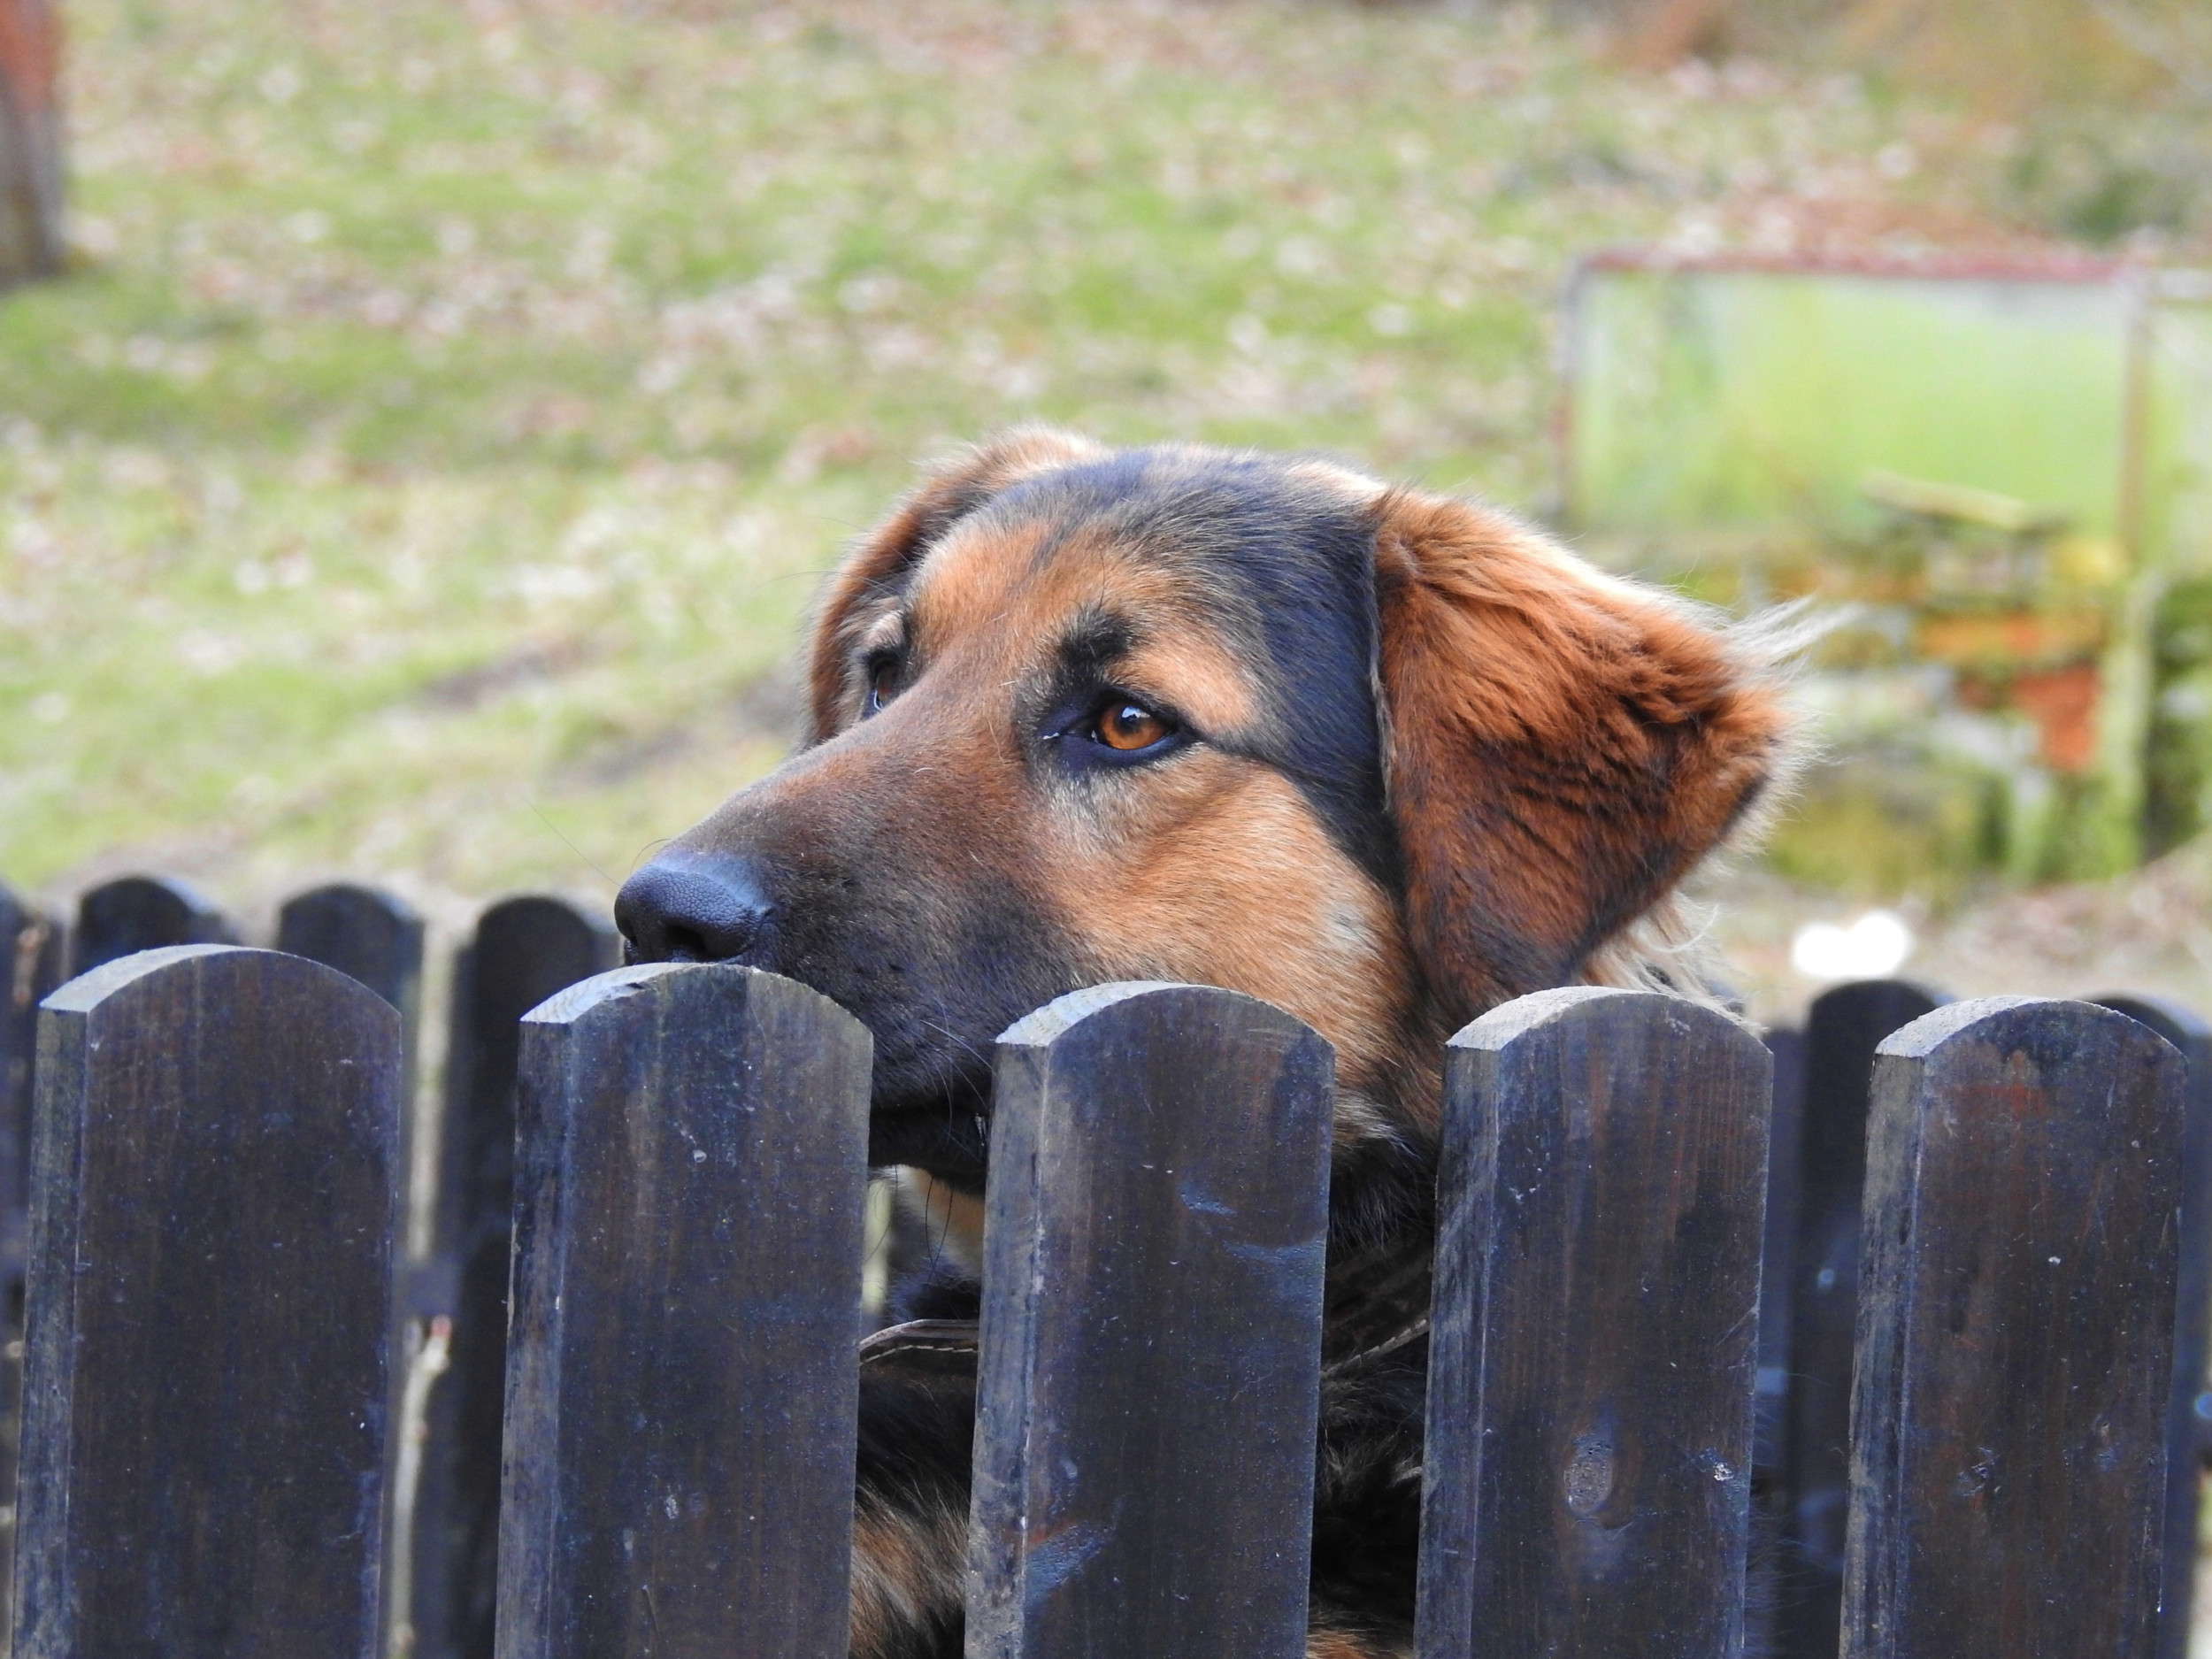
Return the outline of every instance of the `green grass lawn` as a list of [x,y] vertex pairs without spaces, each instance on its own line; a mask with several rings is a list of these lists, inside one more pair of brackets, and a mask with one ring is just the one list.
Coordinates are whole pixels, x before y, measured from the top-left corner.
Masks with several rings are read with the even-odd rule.
[[1051,419],[1125,442],[1169,435],[1334,450],[1385,472],[1545,509],[1553,304],[1575,253],[1622,240],[1782,249],[1844,234],[1878,247],[2003,240],[2008,126],[1864,77],[1753,66],[1632,76],[1524,10],[1367,9],[1243,0],[1191,5],[891,1],[774,10],[733,5],[81,0],[69,5],[76,273],[0,298],[0,878],[58,893],[96,870],[159,864],[249,902],[328,872],[408,877],[461,895],[546,883],[604,895],[644,851],[775,760],[787,736],[788,660],[818,575],[932,450],[1010,422]]

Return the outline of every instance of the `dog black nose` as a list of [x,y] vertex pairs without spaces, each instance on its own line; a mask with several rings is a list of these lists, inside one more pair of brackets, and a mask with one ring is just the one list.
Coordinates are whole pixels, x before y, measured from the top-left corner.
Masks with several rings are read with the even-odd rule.
[[738,957],[761,941],[771,915],[771,907],[752,873],[741,862],[710,856],[678,856],[650,863],[626,879],[614,902],[615,920],[626,943],[626,956],[631,962],[720,962]]

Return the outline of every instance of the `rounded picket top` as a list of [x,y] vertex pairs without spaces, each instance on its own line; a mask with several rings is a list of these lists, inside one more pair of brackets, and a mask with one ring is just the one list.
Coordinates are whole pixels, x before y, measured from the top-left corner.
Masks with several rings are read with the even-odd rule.
[[618,965],[620,941],[610,919],[565,898],[546,895],[520,895],[500,900],[481,911],[466,951],[466,971],[457,979],[455,1018],[476,1048],[477,1087],[503,1098],[511,1089],[517,1021],[557,992]]
[[1283,1654],[1305,1647],[1335,1056],[1320,1035],[1277,1007],[1220,987],[1133,981],[1069,994],[1016,1023],[999,1039],[990,1139],[967,1627],[970,1655],[1004,1659],[1074,1652]]
[[1494,1008],[1466,1025],[1448,1041],[1448,1050],[1466,1055],[1499,1053],[1537,1033],[1555,1034],[1594,1026],[1626,1026],[1648,1022],[1684,1037],[1703,1036],[1743,1051],[1747,1058],[1765,1048],[1744,1023],[1723,1009],[1666,992],[1577,985],[1532,993]]
[[349,1021],[357,1017],[373,1031],[388,1024],[396,1032],[396,1010],[349,974],[296,955],[248,947],[227,941],[196,941],[144,949],[103,964],[65,982],[41,1002],[42,1010],[58,1015],[105,1018],[126,1008],[122,996],[151,998],[204,991],[218,995],[241,995],[285,999],[301,1008],[319,1004],[317,1018]]
[[610,917],[566,897],[543,894],[513,895],[491,903],[480,914],[473,936],[479,953],[500,952],[530,956],[586,958],[611,964],[619,955],[619,940]]
[[2150,1655],[2158,1618],[2163,1440],[2171,1380],[2185,1079],[2183,1056],[2144,1023],[2088,1002],[1999,996],[1959,1002],[1917,1018],[1879,1047],[1869,1133],[1844,1617],[1847,1650],[1884,1659],[1940,1651],[1967,1659],[2004,1659],[2021,1651]]
[[2195,1066],[2200,1054],[2212,1054],[2212,1023],[2187,1006],[2170,998],[2147,994],[2114,993],[2091,999],[2093,1004],[2126,1016],[2147,1026],[2177,1048]]
[[[0,885],[0,1116],[19,1125],[35,1035],[36,1005],[63,979],[64,931],[57,920],[43,914]],[[8,1195],[19,1191],[19,1180],[0,1185],[0,1210],[21,1201]],[[0,1148],[0,1164],[10,1155]]]
[[237,942],[236,930],[218,907],[186,882],[169,877],[134,875],[117,879],[86,890],[79,899],[76,924],[72,933],[71,974],[80,975],[105,964],[141,951],[177,945]]
[[745,1007],[751,1017],[769,1023],[768,1041],[783,1043],[818,1041],[859,1050],[864,1066],[872,1051],[872,1035],[863,1023],[832,999],[797,980],[753,967],[725,963],[654,963],[604,972],[558,990],[521,1018],[525,1029],[545,1028],[597,1034],[610,1023],[640,1026],[662,1040],[681,1040],[680,1023],[692,1009]]
[[1198,1017],[1219,1022],[1222,1030],[1249,1041],[1273,1038],[1286,1051],[1308,1041],[1319,1045],[1333,1063],[1333,1048],[1307,1025],[1271,1003],[1243,993],[1211,986],[1160,981],[1121,981],[1089,987],[1062,995],[1010,1025],[998,1040],[1002,1048],[1052,1049],[1080,1030],[1091,1038],[1166,1018]]
[[735,964],[659,964],[614,970],[560,991],[523,1018],[515,1144],[513,1309],[509,1334],[495,1652],[503,1658],[573,1659],[632,1650],[824,1655],[848,1645],[861,1294],[872,1040],[866,1027],[826,996],[792,979]]
[[412,1578],[411,1619],[426,1646],[489,1653],[493,1643],[502,1411],[505,1383],[517,1071],[523,1016],[557,991],[618,965],[618,941],[610,920],[592,909],[551,895],[511,895],[486,908],[454,961],[433,1254],[442,1287],[433,1294],[452,1321],[449,1369],[430,1406],[423,1461],[423,1508],[439,1517],[419,1530],[426,1555]]
[[2139,1021],[2181,1052],[2187,1067],[2182,1179],[2181,1236],[2170,1392],[2167,1410],[2167,1494],[2162,1587],[2162,1655],[2185,1659],[2198,1578],[2200,1496],[2200,1471],[2212,1443],[2212,1023],[2177,1001],[2154,995],[2112,994],[2094,999],[2097,1004]]
[[429,1557],[413,1576],[411,1620],[426,1645],[485,1654],[493,1647],[502,1409],[505,1385],[516,1090],[522,1017],[559,990],[618,966],[620,945],[610,919],[595,910],[552,895],[524,894],[499,900],[480,913],[470,939],[457,955],[451,988],[434,1253],[442,1276],[449,1276],[450,1361],[432,1408],[424,1455],[425,1506],[442,1512],[436,1525],[420,1529]]
[[1821,1018],[1839,1019],[1918,1004],[1930,1008],[1944,1005],[1952,999],[1947,994],[1910,979],[1894,978],[1841,981],[1819,993],[1809,1004],[1808,1022]]
[[400,1017],[349,976],[297,956],[222,944],[157,948],[106,963],[58,989],[42,1005],[29,1260],[17,1562],[19,1652],[57,1653],[188,1652],[214,1628],[238,1651],[304,1651],[369,1659],[379,1650],[376,1586],[386,1443],[402,1082]]
[[1939,1062],[1960,1044],[2025,1056],[2039,1065],[2063,1065],[2103,1041],[2114,1044],[2117,1055],[2134,1056],[2146,1064],[2181,1064],[2181,1054],[2147,1023],[2123,1011],[2091,1002],[2029,996],[2007,995],[1967,999],[1940,1006],[1893,1033],[1876,1048],[1877,1057]]
[[275,949],[334,967],[366,985],[395,1007],[407,1012],[420,982],[426,926],[420,915],[406,902],[381,889],[349,883],[333,883],[307,890],[288,899],[280,910]]
[[1772,1059],[1758,1038],[1721,1010],[1666,993],[1572,986],[1535,993],[1489,1010],[1453,1036],[1446,1056],[1424,1479],[1417,1652],[1427,1659],[1479,1651],[1698,1655],[1736,1651],[1742,1641],[1756,1337]]
[[1839,982],[1816,995],[1808,1008],[1798,1062],[1795,1167],[1783,1175],[1785,1202],[1795,1187],[1788,1251],[1770,1258],[1788,1307],[1789,1348],[1783,1363],[1791,1383],[1779,1416],[1775,1497],[1790,1534],[1793,1585],[1777,1609],[1776,1645],[1786,1650],[1833,1645],[1839,1619],[1848,1488],[1848,1418],[1857,1317],[1862,1189],[1864,1178],[1867,1118],[1877,1048],[1887,1036],[1951,1000],[1947,994],[1910,979],[1886,979]]

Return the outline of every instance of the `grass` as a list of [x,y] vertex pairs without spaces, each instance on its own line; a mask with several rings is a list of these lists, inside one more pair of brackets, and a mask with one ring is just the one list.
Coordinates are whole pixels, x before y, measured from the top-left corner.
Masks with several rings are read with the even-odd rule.
[[2006,244],[2063,215],[2016,187],[2038,138],[2016,119],[1888,75],[1741,63],[1633,73],[1526,10],[897,0],[776,9],[720,5],[81,0],[68,7],[77,271],[0,298],[0,873],[58,891],[101,870],[157,864],[256,899],[319,873],[393,874],[468,895],[543,883],[605,895],[641,854],[775,760],[789,727],[787,664],[816,578],[933,449],[1010,422],[1053,419],[1120,442],[1169,436],[1337,450],[1387,472],[1546,508],[1552,305],[1571,258],[1594,245]]

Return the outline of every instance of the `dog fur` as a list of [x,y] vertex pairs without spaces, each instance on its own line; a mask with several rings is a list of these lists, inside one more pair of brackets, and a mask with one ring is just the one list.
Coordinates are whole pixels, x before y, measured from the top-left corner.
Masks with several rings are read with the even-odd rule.
[[[1771,675],[1757,656],[1679,601],[1600,573],[1517,519],[1477,503],[1386,486],[1332,463],[1173,445],[1115,451],[1061,433],[1026,431],[978,447],[936,469],[842,564],[812,634],[807,747],[780,771],[733,797],[626,886],[618,912],[635,957],[734,958],[803,979],[853,1010],[876,1035],[871,1160],[917,1171],[926,1196],[972,1228],[987,1165],[991,1042],[1013,1020],[1068,990],[1118,979],[1215,983],[1268,1000],[1316,1027],[1338,1052],[1330,1267],[1428,1250],[1443,1041],[1463,1023],[1509,997],[1609,973],[1624,941],[1756,805],[1782,768],[1787,733]],[[937,1659],[960,1652],[972,1385],[864,1373],[852,1629],[856,1659]],[[1425,1342],[1332,1373],[1322,1403],[1309,1659],[1410,1651]],[[902,1317],[972,1315],[977,1289],[955,1249],[896,1287]],[[1133,754],[1107,741],[1107,722],[1166,736]]]

